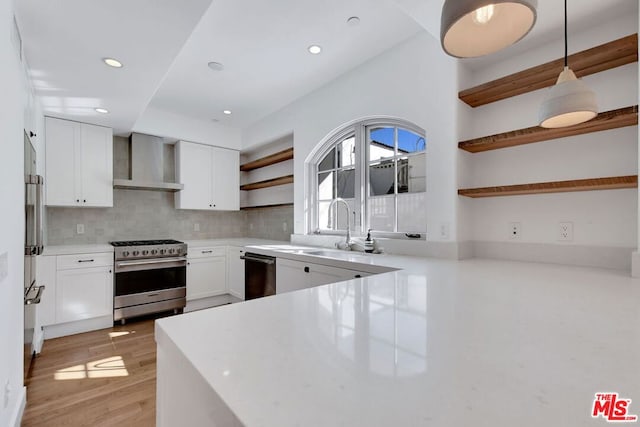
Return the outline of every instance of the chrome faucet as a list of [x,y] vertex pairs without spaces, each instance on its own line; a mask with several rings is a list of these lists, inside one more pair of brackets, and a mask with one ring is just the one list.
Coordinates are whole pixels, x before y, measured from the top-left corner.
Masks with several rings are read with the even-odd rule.
[[[328,228],[331,228],[332,224],[332,216],[331,214],[333,206],[338,202],[342,202],[346,208],[347,212],[347,218],[346,239],[344,243],[336,243],[336,247],[339,249],[350,250],[352,242],[350,232],[350,225],[351,211],[348,202],[341,198],[336,198],[331,201],[329,206],[328,217]],[[337,225],[337,217],[336,219],[336,227]]]

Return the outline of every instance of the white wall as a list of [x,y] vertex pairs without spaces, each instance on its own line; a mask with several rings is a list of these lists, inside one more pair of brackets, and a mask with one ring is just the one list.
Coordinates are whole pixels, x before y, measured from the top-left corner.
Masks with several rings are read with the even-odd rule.
[[150,107],[148,107],[137,120],[132,130],[139,133],[154,135],[174,139],[200,143],[215,146],[239,150],[241,147],[241,130],[213,122],[208,122],[201,120]]
[[[522,222],[522,236],[516,243],[535,243],[620,248],[637,248],[637,190],[615,190],[579,193],[567,193],[466,200],[460,216],[462,223],[471,225],[468,238],[475,241],[492,242],[515,242],[509,238],[508,222]],[[638,169],[638,131],[636,126],[475,154],[465,154],[459,162],[461,184],[466,187],[477,187],[636,174]],[[460,136],[463,140],[537,125],[538,108],[545,97],[544,89],[473,109],[461,103],[461,118]],[[638,101],[638,64],[634,63],[586,77],[584,81],[597,93],[600,112],[635,105]],[[464,70],[461,90],[514,72],[558,58],[563,50],[562,39],[481,70]],[[638,16],[626,16],[581,33],[570,35],[570,52],[582,50],[634,33],[638,31]],[[558,223],[562,221],[574,222],[574,242],[558,242]]]
[[[2,66],[0,70],[0,138],[2,150],[0,157],[0,196],[2,200],[0,211],[0,256],[7,253],[8,261],[8,275],[0,283],[0,425],[9,426],[14,422],[23,397],[23,368],[22,353],[23,331],[23,237],[24,217],[23,140],[23,111],[24,99],[22,70],[18,55],[10,39],[11,29],[13,25],[13,1],[0,2],[0,55]],[[6,383],[10,390],[8,406],[4,405]]]
[[336,79],[318,90],[304,97],[246,129],[243,134],[243,149],[250,149],[289,133],[293,133],[295,152],[294,167],[295,233],[305,233],[305,181],[305,160],[320,141],[335,129],[352,120],[370,116],[393,116],[411,121],[425,129],[427,136],[427,236],[429,240],[440,240],[439,234],[435,232],[444,223],[449,230],[449,238],[444,240],[456,240],[456,224],[457,186],[456,165],[457,159],[456,130],[457,68],[456,61],[443,54],[438,40],[424,32],[404,42]]

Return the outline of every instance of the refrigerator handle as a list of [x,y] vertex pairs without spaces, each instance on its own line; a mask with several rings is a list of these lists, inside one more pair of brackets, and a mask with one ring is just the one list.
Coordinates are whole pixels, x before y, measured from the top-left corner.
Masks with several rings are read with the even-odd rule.
[[36,238],[35,247],[35,255],[41,255],[43,251],[44,246],[43,237],[43,228],[44,206],[44,181],[41,175],[36,175],[35,219],[35,240]]

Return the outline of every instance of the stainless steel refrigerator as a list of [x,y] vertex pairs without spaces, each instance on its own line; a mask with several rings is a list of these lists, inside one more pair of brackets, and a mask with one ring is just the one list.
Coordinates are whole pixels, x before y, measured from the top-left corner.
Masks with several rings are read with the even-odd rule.
[[43,253],[43,216],[44,212],[43,201],[43,177],[36,174],[36,154],[29,137],[25,131],[24,138],[25,200],[25,247],[24,270],[24,372],[26,380],[35,351],[33,344],[34,331],[36,320],[36,312],[35,307],[39,302],[45,287],[36,282],[36,268],[37,256]]

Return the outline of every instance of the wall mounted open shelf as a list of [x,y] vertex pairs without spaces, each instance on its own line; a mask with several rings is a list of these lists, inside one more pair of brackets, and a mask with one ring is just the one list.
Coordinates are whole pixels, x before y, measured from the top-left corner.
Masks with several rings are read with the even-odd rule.
[[601,113],[595,118],[587,122],[573,126],[564,128],[552,129],[542,128],[537,126],[459,142],[458,147],[463,150],[474,153],[505,148],[583,134],[636,125],[638,124],[638,105],[605,112]]
[[241,210],[252,210],[264,208],[286,207],[291,207],[295,204],[291,203],[282,203],[278,204],[274,204],[255,206],[250,206],[242,207]]
[[[481,85],[459,92],[459,98],[472,107],[476,107],[554,85],[558,76],[564,65],[564,58],[553,61],[521,71]],[[569,63],[572,69],[579,78],[638,61],[638,35],[634,34],[569,56]]]
[[536,183],[502,186],[478,188],[462,189],[457,190],[459,195],[474,198],[536,194],[587,191],[619,189],[637,188],[638,184],[638,175],[626,176],[582,179],[576,180]]
[[245,171],[245,172],[264,167],[278,163],[288,160],[293,159],[294,155],[294,151],[293,147],[288,149],[284,150],[247,163],[240,166],[240,171]]
[[253,190],[270,187],[282,185],[289,184],[294,182],[294,175],[289,175],[266,180],[253,183],[247,184],[240,186],[240,190],[244,190],[246,191]]

